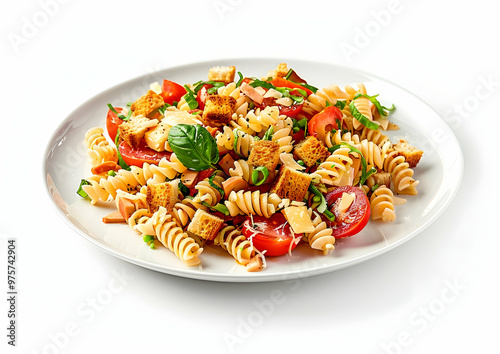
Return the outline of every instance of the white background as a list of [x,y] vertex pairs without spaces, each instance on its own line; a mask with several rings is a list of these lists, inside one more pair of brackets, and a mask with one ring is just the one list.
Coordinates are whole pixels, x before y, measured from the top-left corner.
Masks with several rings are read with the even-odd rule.
[[[3,3],[0,10],[2,63],[0,67],[2,97],[1,234],[18,239],[18,348],[6,346],[7,308],[2,294],[0,320],[0,347],[14,353],[74,353],[107,352],[134,353],[185,352],[189,353],[322,352],[355,353],[489,353],[498,351],[499,292],[496,283],[500,266],[498,230],[493,226],[498,213],[497,160],[498,100],[500,96],[500,54],[497,39],[500,27],[496,11],[484,0],[469,3],[448,1],[282,1],[216,0],[175,2],[169,1],[28,1]],[[435,223],[409,242],[377,258],[347,269],[298,281],[255,284],[225,284],[185,279],[145,270],[110,256],[77,235],[57,214],[45,190],[42,173],[43,153],[50,136],[63,119],[76,107],[99,92],[125,80],[179,64],[227,57],[262,57],[311,59],[358,68],[392,81],[419,96],[448,120],[463,149],[465,168],[462,185],[452,204]],[[5,272],[5,243],[1,247],[1,270]],[[94,302],[110,290],[115,290],[111,299]],[[2,289],[6,289],[6,275],[0,275]]]

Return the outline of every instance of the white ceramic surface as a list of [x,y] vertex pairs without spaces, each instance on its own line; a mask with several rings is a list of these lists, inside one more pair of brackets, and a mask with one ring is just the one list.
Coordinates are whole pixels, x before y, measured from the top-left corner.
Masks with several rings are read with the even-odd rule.
[[457,139],[447,124],[432,108],[416,97],[398,86],[372,75],[355,69],[317,62],[290,60],[285,61],[311,84],[318,87],[324,87],[334,83],[340,86],[361,82],[365,83],[369,94],[380,94],[379,99],[386,107],[394,103],[397,108],[389,118],[402,128],[388,134],[394,142],[401,136],[425,152],[413,178],[420,180],[418,196],[407,196],[407,203],[396,207],[397,220],[391,223],[371,222],[361,233],[351,238],[337,241],[335,251],[326,257],[303,244],[299,245],[291,255],[275,258],[268,258],[266,270],[250,274],[222,249],[207,247],[201,256],[202,267],[188,268],[169,251],[162,247],[152,250],[143,242],[141,237],[124,225],[111,225],[102,223],[100,218],[113,210],[113,203],[91,206],[89,202],[80,198],[76,193],[80,180],[90,175],[87,155],[83,140],[85,132],[91,127],[98,126],[104,127],[108,103],[119,106],[135,99],[146,92],[151,82],[161,81],[165,78],[181,83],[195,82],[206,77],[209,68],[216,65],[233,65],[246,76],[260,77],[276,66],[280,61],[273,59],[229,59],[224,61],[196,63],[164,70],[133,79],[102,92],[81,105],[64,120],[53,135],[47,147],[44,164],[44,176],[49,194],[61,216],[67,221],[74,231],[103,250],[126,261],[154,270],[178,276],[215,281],[240,282],[271,281],[305,277],[341,269],[380,255],[409,240],[430,225],[448,206],[458,190],[463,172],[463,158]]

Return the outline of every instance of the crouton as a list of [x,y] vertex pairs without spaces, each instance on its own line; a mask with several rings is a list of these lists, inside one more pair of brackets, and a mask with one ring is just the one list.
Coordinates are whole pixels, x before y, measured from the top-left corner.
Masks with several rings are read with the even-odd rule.
[[420,160],[423,154],[423,151],[418,149],[407,143],[407,141],[401,138],[399,142],[393,146],[394,150],[398,152],[399,156],[403,156],[408,164],[412,168],[416,167]]
[[214,240],[222,226],[223,226],[224,220],[218,217],[200,209],[198,209],[195,214],[193,218],[188,226],[187,231],[188,231],[206,240]]
[[286,63],[280,63],[277,67],[277,68],[271,71],[269,71],[266,78],[269,77],[286,77],[286,74],[287,76],[289,70]]
[[130,147],[134,148],[138,148],[140,142],[145,135],[146,131],[151,128],[158,124],[158,120],[154,119],[150,119],[142,117],[133,117],[128,121],[126,121],[119,125],[118,129],[120,133],[120,138],[126,141]]
[[381,186],[383,185],[387,187],[388,188],[390,188],[391,180],[391,174],[387,172],[376,172],[378,173],[374,173],[371,177],[373,178],[375,185]]
[[163,97],[151,90],[149,90],[146,94],[137,99],[130,107],[136,117],[141,115],[147,117],[151,117],[157,112],[159,108],[163,107],[165,104]]
[[255,167],[259,167],[261,166],[267,168],[267,170],[271,172],[275,170],[280,160],[280,146],[277,142],[266,140],[259,140],[253,142],[252,149],[248,158],[248,163]]
[[162,121],[155,127],[145,132],[144,138],[148,146],[152,149],[159,152],[167,150],[166,149],[168,136],[171,126],[165,122]]
[[236,105],[236,100],[232,97],[228,96],[210,95],[206,98],[205,107],[203,113],[203,119],[208,122],[214,125],[226,124],[230,122]]
[[279,197],[302,202],[307,192],[312,178],[309,174],[306,174],[292,169],[286,166],[282,165],[276,178],[270,190],[270,193],[276,193]]
[[208,78],[209,80],[214,81],[221,81],[225,83],[226,85],[234,81],[235,73],[235,67],[233,66],[226,67],[224,66],[217,66],[210,69],[209,68]]
[[305,163],[305,165],[310,167],[315,165],[318,161],[321,162],[325,161],[330,155],[330,153],[324,144],[315,137],[313,136],[309,136],[304,140],[297,144],[294,149],[294,155]]
[[171,182],[163,182],[165,183],[153,184],[147,186],[147,193],[146,200],[148,207],[149,212],[153,213],[159,210],[160,206],[166,208],[167,212],[171,212],[175,204],[178,200],[178,192],[177,183]]

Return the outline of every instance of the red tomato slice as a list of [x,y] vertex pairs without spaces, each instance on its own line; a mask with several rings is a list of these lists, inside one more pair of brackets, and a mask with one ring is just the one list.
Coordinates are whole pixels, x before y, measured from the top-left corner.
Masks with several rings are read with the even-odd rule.
[[200,90],[198,91],[196,99],[197,99],[198,105],[198,109],[202,110],[203,112],[205,105],[205,101],[208,96],[209,95],[207,91],[208,89],[213,87],[213,85],[211,84],[204,84]]
[[[112,140],[113,141],[115,141],[116,133],[117,135],[118,126],[124,122],[122,119],[118,118],[117,114],[110,110],[109,109],[107,114],[106,121],[106,126],[108,134]],[[115,110],[119,113],[121,113],[123,109],[124,108],[116,107],[115,106]]]
[[285,115],[289,117],[294,118],[301,112],[303,104],[294,104],[291,106],[285,106],[277,104],[276,103],[276,99],[272,97],[266,97],[268,98],[264,98],[263,102],[260,104],[256,104],[256,106],[262,109],[263,109],[268,106],[275,106],[279,107],[280,115]]
[[[336,216],[334,221],[325,220],[328,226],[332,228],[334,238],[340,238],[352,236],[360,232],[366,225],[368,223],[371,211],[369,201],[366,195],[360,188],[351,186],[343,186],[337,188],[330,192],[325,197],[329,210]],[[343,193],[355,193],[355,199],[346,212],[341,214],[338,209]]]
[[178,102],[186,93],[186,92],[185,88],[178,84],[174,82],[168,80],[164,80],[162,86],[162,91],[160,94],[163,98],[165,103],[167,103],[171,105],[176,101]]
[[276,87],[282,87],[299,89],[303,90],[307,92],[307,96],[311,95],[313,92],[309,89],[308,89],[301,85],[285,79],[281,77],[275,77],[277,78],[273,78],[270,82],[272,84]]
[[119,151],[125,163],[135,166],[142,167],[145,162],[152,164],[158,164],[161,159],[165,157],[168,161],[170,158],[171,152],[158,152],[148,147],[146,143],[142,140],[137,149],[133,149],[123,140],[119,145]]
[[242,232],[247,239],[252,239],[252,242],[255,248],[261,252],[266,251],[265,256],[281,256],[287,254],[291,246],[292,251],[297,245],[297,239],[300,240],[303,234],[295,234],[296,241],[294,242],[294,238],[289,224],[281,213],[275,213],[269,219],[261,216],[253,216],[253,228],[251,218],[248,216],[243,225]]
[[340,109],[335,106],[328,106],[322,111],[311,118],[308,123],[308,134],[317,137],[321,141],[325,142],[326,133],[334,129],[339,129],[337,121],[340,121],[342,127],[343,118],[343,114]]

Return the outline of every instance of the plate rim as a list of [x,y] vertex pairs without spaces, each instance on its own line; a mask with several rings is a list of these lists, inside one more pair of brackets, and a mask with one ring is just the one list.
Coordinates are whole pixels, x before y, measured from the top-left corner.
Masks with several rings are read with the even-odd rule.
[[[165,274],[198,280],[222,282],[271,282],[315,276],[340,270],[365,262],[392,250],[409,241],[432,225],[448,208],[455,198],[463,181],[464,167],[464,155],[458,140],[450,125],[437,110],[420,97],[398,84],[356,67],[332,63],[324,61],[277,57],[238,57],[236,58],[224,58],[190,62],[178,65],[168,66],[150,73],[142,74],[125,80],[103,90],[88,98],[70,112],[58,125],[48,140],[43,153],[42,172],[46,193],[57,213],[70,228],[86,240],[103,251],[129,263]],[[318,64],[331,67],[337,70],[344,70],[361,74],[393,86],[419,101],[439,117],[456,147],[459,174],[455,177],[455,186],[440,208],[420,226],[403,237],[389,244],[365,254],[347,260],[341,263],[317,268],[291,270],[281,273],[268,273],[262,272],[241,274],[202,272],[191,270],[189,266],[182,269],[172,268],[145,260],[130,257],[106,246],[77,227],[58,206],[52,194],[48,179],[48,159],[59,132],[71,119],[74,114],[84,106],[99,96],[104,95],[130,83],[150,75],[157,75],[165,71],[174,71],[188,68],[192,66],[204,66],[209,67],[220,65],[224,62],[250,62],[255,61],[268,63],[272,61],[280,62],[309,64]]]

